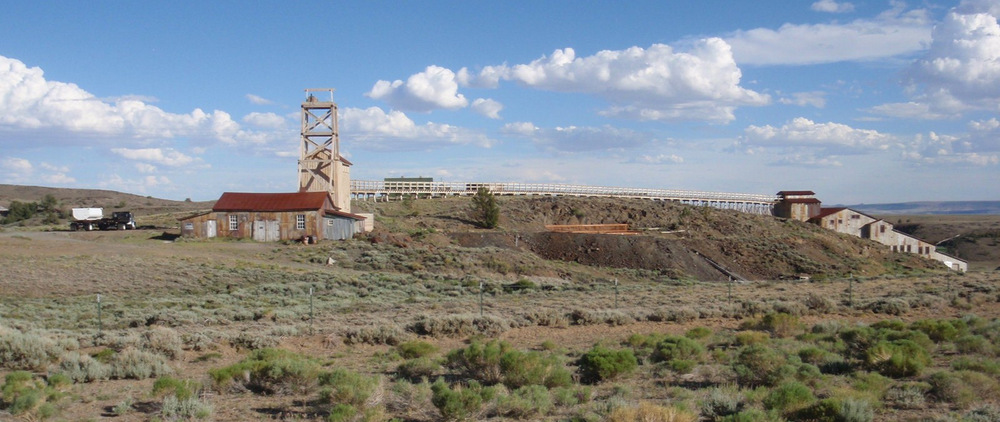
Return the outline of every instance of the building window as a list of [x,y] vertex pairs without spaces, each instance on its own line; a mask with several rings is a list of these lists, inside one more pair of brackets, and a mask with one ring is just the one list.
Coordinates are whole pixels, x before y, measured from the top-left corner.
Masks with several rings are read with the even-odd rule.
[[296,229],[299,230],[304,230],[306,227],[306,219],[304,214],[298,214],[300,215],[296,215]]
[[237,231],[239,226],[238,225],[238,216],[236,215],[229,215],[229,230],[232,231]]
[[884,225],[880,225],[880,233],[885,233],[886,226]]
[[913,245],[906,245],[906,252],[912,252],[911,247]]

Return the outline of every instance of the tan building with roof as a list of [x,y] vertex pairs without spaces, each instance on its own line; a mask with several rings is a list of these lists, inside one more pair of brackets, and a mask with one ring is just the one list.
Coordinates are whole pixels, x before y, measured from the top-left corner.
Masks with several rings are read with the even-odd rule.
[[340,240],[353,238],[354,234],[364,232],[365,217],[341,211],[335,205],[329,192],[261,193],[248,193],[226,192],[217,201],[211,212],[191,216],[181,219],[182,236],[200,238],[224,237],[250,239],[262,241],[299,240],[305,239],[322,240]]
[[782,191],[778,193],[779,201],[775,206],[775,216],[810,222],[830,230],[878,242],[887,246],[894,252],[918,254],[926,258],[940,261],[950,269],[961,272],[967,271],[968,265],[966,261],[937,251],[935,245],[895,229],[892,223],[846,207],[837,207],[823,208],[812,191]]

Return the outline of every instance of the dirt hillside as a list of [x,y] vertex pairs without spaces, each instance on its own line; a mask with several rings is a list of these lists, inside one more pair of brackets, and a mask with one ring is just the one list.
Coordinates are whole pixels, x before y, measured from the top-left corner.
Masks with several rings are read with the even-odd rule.
[[[694,278],[702,280],[726,280],[730,274],[751,280],[858,275],[868,276],[899,272],[939,270],[937,263],[904,254],[892,254],[874,243],[824,230],[814,225],[746,213],[658,201],[561,197],[557,198],[500,198],[501,214],[500,229],[480,230],[469,217],[470,200],[463,198],[355,203],[353,211],[374,213],[379,231],[409,235],[413,248],[443,236],[462,246],[471,247],[489,246],[528,251],[547,259],[575,262],[588,265],[651,270],[666,278]],[[625,223],[642,234],[631,236],[552,233],[544,228],[550,224],[604,224]]]

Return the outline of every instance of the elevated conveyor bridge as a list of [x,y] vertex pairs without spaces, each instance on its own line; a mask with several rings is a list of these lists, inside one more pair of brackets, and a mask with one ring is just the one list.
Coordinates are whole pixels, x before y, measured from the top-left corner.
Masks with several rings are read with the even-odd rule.
[[757,214],[770,215],[778,198],[772,195],[659,189],[591,186],[562,184],[502,183],[468,183],[456,182],[351,180],[351,195],[353,199],[383,201],[399,199],[404,197],[427,198],[453,196],[472,196],[481,187],[485,187],[495,195],[506,196],[558,196],[631,198],[677,202],[692,205],[728,209]]

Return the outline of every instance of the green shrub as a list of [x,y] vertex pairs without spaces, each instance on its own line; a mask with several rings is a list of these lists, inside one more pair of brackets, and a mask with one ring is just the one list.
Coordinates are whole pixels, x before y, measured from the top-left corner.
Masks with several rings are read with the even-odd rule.
[[925,403],[925,394],[930,390],[931,386],[925,383],[904,383],[893,386],[887,390],[884,398],[886,402],[891,403],[893,407],[903,409],[918,409],[924,407]]
[[403,342],[409,336],[401,327],[386,325],[379,325],[375,326],[370,326],[346,329],[342,335],[344,343],[349,345],[356,344],[363,344],[378,345],[382,344],[391,345],[397,345]]
[[546,354],[532,351],[524,352],[512,350],[503,354],[500,361],[503,383],[509,388],[513,389],[531,385],[542,385],[549,388],[558,387],[565,387],[572,384],[572,375],[564,366],[558,356],[550,353]]
[[222,387],[231,385],[235,381],[241,387],[261,394],[281,394],[294,393],[303,394],[312,391],[318,383],[319,365],[313,360],[290,351],[279,349],[264,348],[255,350],[245,359],[235,364],[222,368],[209,370],[209,374],[217,385]]
[[480,315],[465,314],[467,315],[422,316],[409,326],[408,330],[420,335],[425,335],[435,337],[445,337],[468,336],[479,334],[487,337],[500,335],[511,327],[509,321],[492,315],[478,316]]
[[250,332],[241,332],[229,339],[230,344],[234,347],[239,349],[254,350],[273,348],[279,344],[278,339],[269,335]]
[[667,336],[658,342],[651,357],[654,362],[671,361],[676,359],[687,360],[700,361],[705,353],[705,348],[699,343],[686,337],[672,336]]
[[694,368],[698,365],[698,362],[693,360],[679,359],[675,359],[670,361],[666,364],[672,371],[681,374],[687,374],[692,372]]
[[971,354],[991,354],[994,349],[993,345],[984,336],[968,334],[957,338],[954,341],[956,348],[960,353]]
[[737,345],[744,346],[767,344],[770,340],[770,335],[764,332],[750,331],[742,331],[737,333],[734,338]]
[[497,402],[497,411],[502,415],[519,419],[535,418],[550,413],[553,407],[553,402],[548,390],[544,387],[540,385],[529,385],[518,388],[505,397],[500,397]]
[[466,348],[453,350],[447,354],[446,358],[449,366],[462,372],[469,377],[490,385],[501,382],[503,374],[501,366],[501,357],[512,348],[508,343],[496,340],[484,344],[478,341],[474,341]]
[[759,409],[751,408],[735,414],[722,417],[716,420],[720,422],[770,422],[776,420],[773,416]]
[[204,403],[196,397],[191,397],[184,399],[180,399],[173,395],[167,395],[163,400],[161,406],[160,414],[164,420],[172,421],[176,420],[207,419],[211,416],[213,409],[211,405]]
[[961,421],[964,422],[993,422],[1000,421],[1000,407],[989,404],[982,405],[970,411],[963,415]]
[[410,359],[404,362],[397,367],[397,373],[400,377],[411,380],[418,380],[422,378],[430,378],[442,367],[439,363],[433,359],[426,357],[417,357],[419,358]]
[[172,373],[172,369],[168,365],[165,358],[161,355],[134,348],[128,348],[114,355],[111,362],[111,373],[113,378],[122,379],[143,379],[165,375]]
[[89,382],[108,379],[111,375],[111,367],[95,359],[88,355],[75,352],[69,352],[62,356],[59,368],[60,373],[64,374],[76,382]]
[[761,320],[758,328],[771,334],[776,337],[781,338],[790,336],[801,330],[801,325],[797,316],[792,315],[785,313],[767,313]]
[[156,326],[143,334],[144,341],[143,344],[145,348],[174,360],[181,356],[183,343],[179,334],[174,330],[170,328]]
[[952,404],[963,408],[968,406],[979,398],[976,390],[976,386],[968,384],[956,373],[942,371],[931,375],[927,380],[930,385],[929,395],[938,401]]
[[842,330],[838,335],[841,340],[845,343],[845,357],[862,360],[866,358],[868,350],[878,341],[877,332],[874,328],[866,326],[860,326]]
[[201,385],[195,381],[178,379],[168,376],[162,376],[155,381],[153,386],[152,393],[153,397],[162,397],[168,395],[172,395],[181,401],[192,397],[201,389]]
[[799,382],[793,381],[783,383],[774,389],[764,398],[763,403],[766,409],[773,409],[783,413],[790,413],[807,407],[813,403],[816,399],[810,388]]
[[441,413],[445,420],[464,420],[477,415],[481,410],[483,402],[482,393],[474,388],[465,388],[457,387],[453,390],[443,379],[439,379],[431,386],[432,392],[431,402]]
[[12,415],[21,415],[27,420],[43,419],[53,416],[58,409],[52,404],[65,395],[64,389],[69,385],[69,378],[58,376],[47,381],[41,378],[37,378],[28,371],[15,371],[6,375],[4,384],[0,389],[0,408]]
[[427,342],[418,340],[412,340],[398,344],[396,347],[400,355],[401,356],[406,359],[411,359],[425,357],[437,352],[437,347]]
[[556,405],[566,407],[570,407],[589,402],[591,395],[591,389],[587,386],[576,386],[574,387],[558,387],[551,390],[552,397]]
[[707,395],[701,403],[701,414],[711,420],[718,420],[723,417],[737,414],[742,410],[745,404],[743,396],[737,388],[722,388],[716,387],[709,390]]
[[958,357],[952,361],[951,365],[952,369],[959,370],[965,370],[974,371],[993,376],[995,377],[1000,376],[1000,361],[985,359],[979,359],[967,357]]
[[761,345],[752,345],[746,347],[741,351],[732,365],[737,377],[737,381],[740,386],[750,387],[767,386],[775,386],[794,372],[794,368],[786,364],[787,360],[781,352]]
[[672,406],[661,406],[645,402],[641,402],[636,406],[622,406],[615,408],[608,414],[607,421],[612,422],[658,421],[673,422],[693,422],[697,421],[697,416],[685,410]]
[[868,350],[866,360],[868,366],[884,375],[897,378],[919,375],[927,365],[931,362],[929,353],[916,343],[908,340],[898,340],[891,342],[881,341]]
[[865,308],[877,314],[884,314],[897,316],[906,314],[911,309],[909,302],[898,298],[891,298],[887,299],[883,299],[877,300],[866,305]]
[[798,351],[798,356],[803,362],[815,365],[819,365],[825,362],[830,354],[829,352],[814,346],[809,346]]
[[952,341],[967,332],[967,326],[963,320],[952,320],[929,319],[917,321],[911,324],[912,329],[923,331],[935,342]]
[[319,376],[320,396],[325,402],[341,404],[349,404],[357,408],[362,408],[376,390],[380,382],[379,377],[362,375],[355,372],[343,369],[337,369],[329,373],[324,373]]
[[15,370],[44,371],[49,364],[56,361],[62,350],[53,340],[34,334],[27,334],[14,330],[0,335],[0,367]]
[[633,352],[629,349],[612,350],[596,344],[591,350],[586,353],[579,359],[578,363],[581,376],[581,381],[588,383],[595,383],[620,377],[631,373],[637,368],[638,364]]
[[357,409],[353,405],[341,403],[334,406],[331,410],[327,420],[329,422],[346,422],[353,421],[357,413]]
[[687,331],[684,335],[685,337],[696,340],[706,338],[712,334],[712,330],[706,327],[696,327]]

